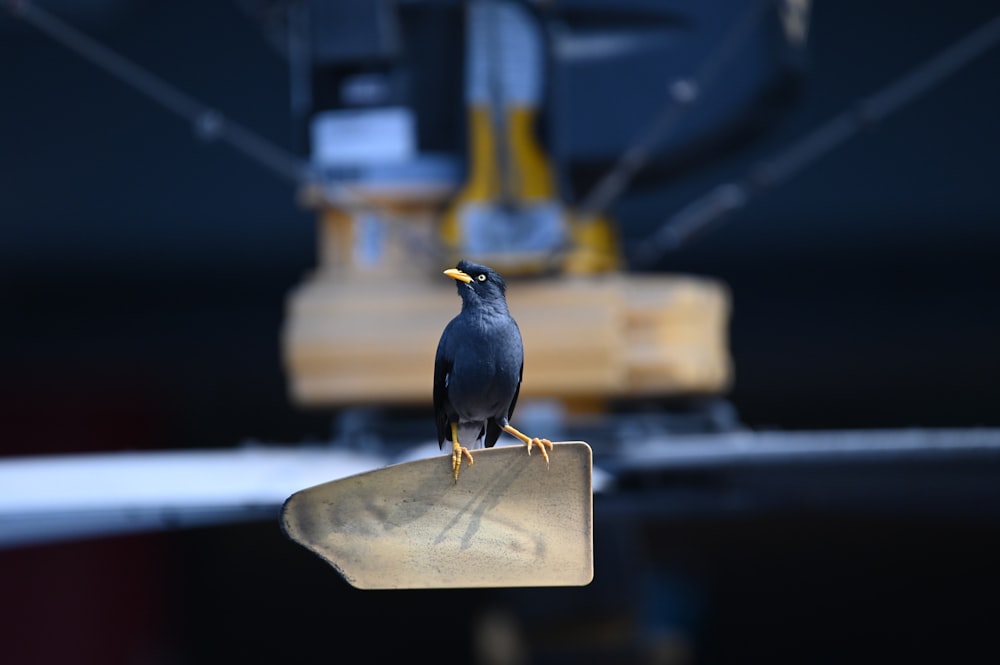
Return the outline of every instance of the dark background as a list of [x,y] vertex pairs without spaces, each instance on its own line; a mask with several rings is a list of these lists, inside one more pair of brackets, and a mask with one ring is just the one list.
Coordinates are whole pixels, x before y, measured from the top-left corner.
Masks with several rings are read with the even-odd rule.
[[[518,618],[538,660],[622,662],[653,652],[646,615],[659,617],[681,637],[672,646],[702,662],[872,662],[998,655],[991,638],[997,607],[997,524],[977,513],[897,515],[878,510],[813,513],[787,506],[741,516],[675,512],[646,524],[602,517],[598,498],[597,581],[588,589],[511,592],[364,593],[353,590],[268,524],[111,539],[0,552],[1,622],[3,662],[328,662],[362,647],[374,660],[412,656],[468,661],[469,629],[484,608],[506,608]],[[294,189],[225,146],[201,144],[189,126],[8,15],[0,15],[0,303],[3,312],[0,455],[229,446],[251,439],[291,443],[328,436],[330,414],[300,412],[286,397],[278,341],[286,294],[315,263],[313,214],[296,206]],[[659,268],[715,276],[731,286],[735,306],[731,331],[737,379],[729,397],[746,425],[789,429],[1000,425],[998,269],[1000,142],[1000,49],[994,49],[939,89],[753,203],[702,242],[664,258]],[[666,185],[634,192],[615,207],[628,243],[636,242],[674,211],[943,48],[997,12],[994,2],[929,3],[848,1],[815,7],[807,77],[796,104],[770,135]],[[230,3],[92,2],[102,11],[63,14],[109,46],[279,144],[294,147],[286,65],[243,12]],[[359,643],[367,629],[382,633]]]

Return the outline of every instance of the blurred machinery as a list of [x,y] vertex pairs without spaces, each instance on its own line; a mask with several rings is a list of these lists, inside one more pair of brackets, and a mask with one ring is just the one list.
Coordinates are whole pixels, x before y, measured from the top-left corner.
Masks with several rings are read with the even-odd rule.
[[[304,406],[399,405],[425,403],[437,335],[457,307],[452,286],[438,276],[461,256],[488,263],[517,280],[508,297],[522,327],[527,353],[524,393],[594,410],[609,400],[722,393],[732,380],[727,337],[729,301],[725,286],[715,281],[680,275],[629,274],[609,207],[626,186],[663,184],[679,166],[710,159],[721,142],[760,133],[796,78],[806,32],[807,6],[802,3],[666,3],[645,1],[532,3],[511,1],[359,3],[346,1],[290,3],[280,21],[266,22],[276,42],[285,41],[292,73],[292,106],[307,138],[314,179],[302,192],[319,217],[319,267],[291,296],[282,343],[293,398]],[[725,74],[720,65],[737,57],[743,65]]]
[[[719,396],[732,381],[727,336],[729,297],[724,284],[692,276],[629,272],[611,205],[630,186],[661,186],[676,172],[726,153],[735,141],[759,134],[789,97],[799,73],[808,20],[808,3],[720,0],[707,3],[577,0],[556,3],[504,0],[375,2],[239,0],[289,62],[291,110],[309,161],[286,152],[31,2],[11,3],[10,13],[192,124],[199,139],[221,140],[298,186],[303,204],[316,209],[319,220],[318,266],[290,296],[282,342],[291,392],[298,405],[341,410],[357,432],[386,424],[367,419],[359,406],[404,407],[429,403],[433,352],[441,329],[458,308],[453,285],[439,273],[462,257],[490,263],[514,282],[508,297],[526,340],[527,370],[523,396],[556,399],[571,413],[603,414],[616,404],[649,403],[664,396]],[[157,522],[159,507],[230,521],[233,500],[241,509],[287,495],[291,480],[269,479],[264,496],[229,487],[220,501],[218,483],[208,479],[206,494],[193,485],[156,487],[144,474],[163,475],[164,459],[111,458],[91,461],[111,476],[65,483],[69,496],[31,490],[51,485],[48,474],[72,473],[88,460],[15,463],[7,471],[29,483],[9,486],[7,542],[27,542],[67,533],[99,533],[140,527],[148,522],[119,514],[120,504],[135,505],[140,493]],[[670,429],[692,431],[736,423],[724,404]],[[382,450],[360,461],[347,452],[333,460],[329,478],[385,462]],[[184,476],[210,466],[203,456],[179,456],[176,471]],[[237,450],[225,463],[247,462],[250,475],[275,461],[249,459]],[[66,507],[90,505],[98,515],[86,525]],[[592,427],[573,436],[611,439]],[[641,416],[629,425],[644,429]]]
[[[290,389],[297,403],[306,407],[403,406],[429,403],[433,349],[442,327],[458,306],[452,283],[439,275],[461,255],[490,262],[511,278],[510,300],[526,339],[525,396],[554,398],[579,411],[607,414],[613,402],[640,409],[661,396],[720,395],[732,380],[727,334],[729,299],[724,284],[691,276],[636,273],[619,239],[612,203],[626,188],[663,187],[679,171],[698,168],[767,130],[794,93],[808,30],[808,0],[671,2],[661,0],[459,1],[238,0],[289,60],[292,110],[310,159],[306,166],[262,147],[232,122],[69,31],[26,2],[11,3],[16,14],[194,123],[201,138],[223,138],[293,180],[318,218],[318,266],[290,296],[282,341]],[[690,662],[705,588],[686,588],[667,522],[680,516],[682,537],[697,540],[696,516],[729,519],[712,523],[709,553],[753,579],[732,623],[782,605],[780,640],[804,626],[825,646],[831,633],[802,607],[803,594],[839,590],[848,578],[872,573],[869,559],[888,538],[878,517],[904,515],[916,535],[905,553],[922,585],[929,577],[911,551],[955,549],[952,560],[992,570],[979,526],[993,527],[998,514],[1000,432],[992,430],[701,433],[712,413],[663,434],[650,410],[632,414],[618,431],[572,429],[565,433],[598,442],[625,437],[636,445],[603,451],[595,481],[600,575],[584,596],[539,596],[523,590],[495,598],[473,620],[484,629],[502,630],[507,607],[523,619],[512,640],[548,662],[659,662],[653,656],[671,649]],[[0,548],[94,535],[273,518],[276,507],[293,489],[405,459],[375,445],[362,450],[265,448],[5,460],[0,466]],[[812,158],[849,136],[854,123],[880,118],[1000,39],[999,18],[976,40],[918,84],[909,77],[811,135]],[[828,538],[816,538],[815,517],[860,516],[873,543],[831,576]],[[866,595],[850,599],[852,611],[868,609],[879,628],[892,613]],[[777,591],[767,585],[792,558],[807,572]],[[809,160],[795,145],[769,177],[776,181]],[[380,605],[378,620],[419,626],[425,607],[399,622]],[[354,620],[367,621],[354,595],[341,604]],[[331,602],[323,597],[321,635],[329,635]],[[898,568],[900,548],[884,552],[885,570]],[[841,606],[833,603],[825,616],[844,629]],[[924,619],[923,597],[903,616]],[[762,522],[770,537],[746,549]],[[784,517],[740,525],[737,516]],[[955,533],[964,534],[969,547],[953,547]],[[972,527],[957,532],[942,516]]]

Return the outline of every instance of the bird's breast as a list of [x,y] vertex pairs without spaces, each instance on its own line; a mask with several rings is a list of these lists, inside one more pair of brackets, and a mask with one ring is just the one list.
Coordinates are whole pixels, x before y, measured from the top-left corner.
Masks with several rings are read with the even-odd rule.
[[483,311],[463,311],[448,332],[448,355],[452,361],[447,387],[449,401],[462,420],[483,420],[505,414],[517,391],[523,359],[523,349],[520,334],[516,325],[510,317]]
[[519,368],[503,362],[492,362],[489,358],[478,356],[467,356],[461,358],[457,358],[450,374],[448,387],[449,399],[462,420],[483,420],[506,413],[517,389],[519,381]]

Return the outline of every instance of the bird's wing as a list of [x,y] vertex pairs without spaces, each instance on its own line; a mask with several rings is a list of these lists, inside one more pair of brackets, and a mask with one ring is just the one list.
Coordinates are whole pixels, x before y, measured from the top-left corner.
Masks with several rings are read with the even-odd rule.
[[443,442],[449,438],[446,404],[447,400],[447,379],[452,368],[453,360],[447,356],[445,340],[449,332],[450,324],[443,333],[436,352],[433,386],[433,403],[439,443],[439,448],[443,446]]
[[519,375],[517,385],[514,392],[508,411],[507,416],[508,420],[512,417],[517,401],[519,394],[520,387],[523,376],[523,360],[519,370]]

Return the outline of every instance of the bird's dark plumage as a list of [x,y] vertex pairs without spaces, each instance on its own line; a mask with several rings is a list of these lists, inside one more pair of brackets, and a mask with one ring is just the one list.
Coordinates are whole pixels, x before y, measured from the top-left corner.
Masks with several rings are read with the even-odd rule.
[[446,271],[456,282],[462,301],[462,310],[444,329],[438,345],[435,363],[433,397],[439,445],[452,438],[451,424],[458,424],[458,440],[464,447],[475,447],[480,439],[485,447],[493,447],[513,413],[519,392],[523,368],[523,347],[519,328],[509,313],[505,297],[506,285],[502,277],[490,268],[462,260],[455,270]]
[[530,455],[533,446],[538,447],[547,464],[553,444],[550,440],[529,437],[510,425],[520,388],[523,366],[523,348],[519,328],[509,313],[505,297],[506,285],[502,277],[490,268],[461,260],[456,267],[444,273],[456,280],[462,301],[462,311],[445,327],[438,345],[435,363],[433,397],[439,444],[447,438],[452,442],[452,472],[457,483],[463,457],[472,465],[474,460],[468,449],[481,441],[485,447],[492,447],[504,430],[524,443]]

